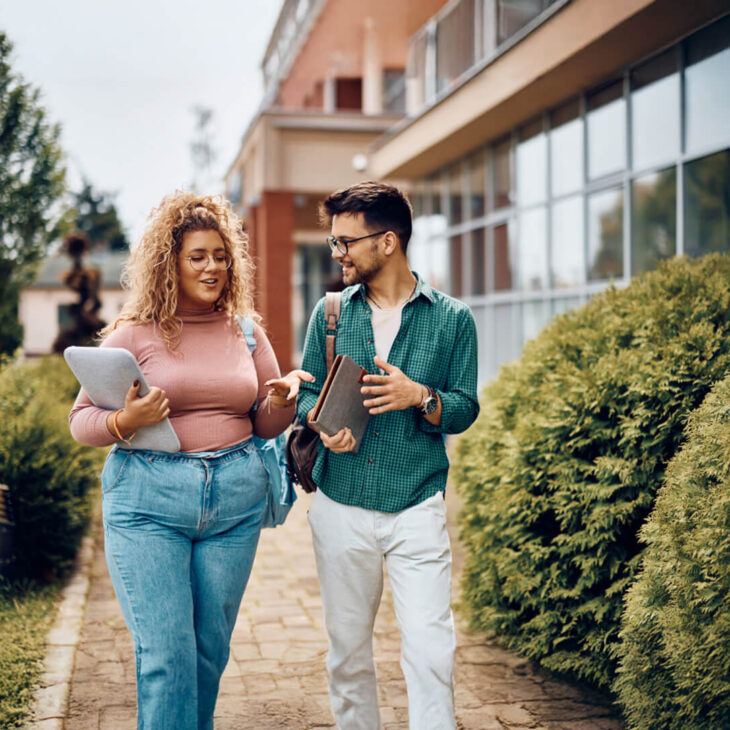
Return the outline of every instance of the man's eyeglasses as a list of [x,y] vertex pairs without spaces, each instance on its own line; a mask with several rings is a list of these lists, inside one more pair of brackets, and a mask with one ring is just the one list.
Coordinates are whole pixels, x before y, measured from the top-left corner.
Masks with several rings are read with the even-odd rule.
[[370,234],[349,240],[344,240],[330,235],[326,240],[330,247],[330,250],[334,252],[335,248],[344,255],[347,255],[349,250],[349,246],[353,243],[369,238],[384,234],[388,232],[387,229],[379,232]]
[[226,270],[230,268],[232,264],[232,257],[227,253],[216,253],[211,256],[207,254],[196,254],[184,257],[189,261],[191,267],[196,271],[203,271],[207,269],[211,258],[216,269],[221,269]]

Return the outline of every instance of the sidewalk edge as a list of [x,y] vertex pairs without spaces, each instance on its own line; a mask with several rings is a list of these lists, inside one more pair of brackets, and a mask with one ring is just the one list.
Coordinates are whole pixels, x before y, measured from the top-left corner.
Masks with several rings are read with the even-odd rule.
[[70,686],[75,664],[76,650],[80,639],[90,583],[90,573],[95,547],[94,538],[89,535],[83,538],[71,577],[61,593],[61,600],[53,626],[48,634],[43,672],[36,693],[30,722],[26,727],[30,730],[63,730],[67,708]]

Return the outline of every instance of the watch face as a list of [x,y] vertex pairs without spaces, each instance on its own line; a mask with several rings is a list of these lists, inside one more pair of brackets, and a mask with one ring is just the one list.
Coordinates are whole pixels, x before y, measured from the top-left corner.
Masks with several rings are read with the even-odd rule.
[[433,413],[436,409],[438,402],[434,392],[432,388],[428,387],[429,394],[425,400],[421,408],[422,412],[426,415]]

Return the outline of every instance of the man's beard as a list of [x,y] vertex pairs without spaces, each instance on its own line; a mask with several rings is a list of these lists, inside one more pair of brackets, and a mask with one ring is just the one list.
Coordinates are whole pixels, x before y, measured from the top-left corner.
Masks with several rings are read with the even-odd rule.
[[342,270],[343,281],[346,286],[361,284],[367,285],[379,272],[383,268],[383,263],[377,255],[377,244],[371,245],[369,260],[363,265],[357,266],[353,263],[350,268],[349,272]]

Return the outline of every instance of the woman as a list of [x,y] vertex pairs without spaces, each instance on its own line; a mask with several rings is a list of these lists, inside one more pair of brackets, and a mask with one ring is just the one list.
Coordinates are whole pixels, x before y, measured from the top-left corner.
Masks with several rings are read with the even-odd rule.
[[250,286],[252,266],[240,220],[221,199],[178,192],[165,198],[152,215],[140,243],[133,251],[124,276],[132,295],[115,322],[102,331],[102,347],[122,347],[134,354],[151,388],[147,395],[138,398],[138,383],[129,389],[123,410],[112,412],[94,406],[82,389],[69,416],[73,438],[90,445],[107,446],[123,439],[132,443],[135,430],[170,417],[182,447],[176,454],[145,450],[111,449],[102,474],[103,514],[107,563],[118,600],[134,642],[137,675],[138,727],[153,730],[211,729],[219,681],[229,656],[229,641],[256,550],[266,498],[266,473],[250,436],[275,437],[291,422],[300,381],[314,378],[298,369],[281,378],[272,347],[258,323],[254,329],[257,346],[251,356],[235,315],[257,317],[252,307]]

